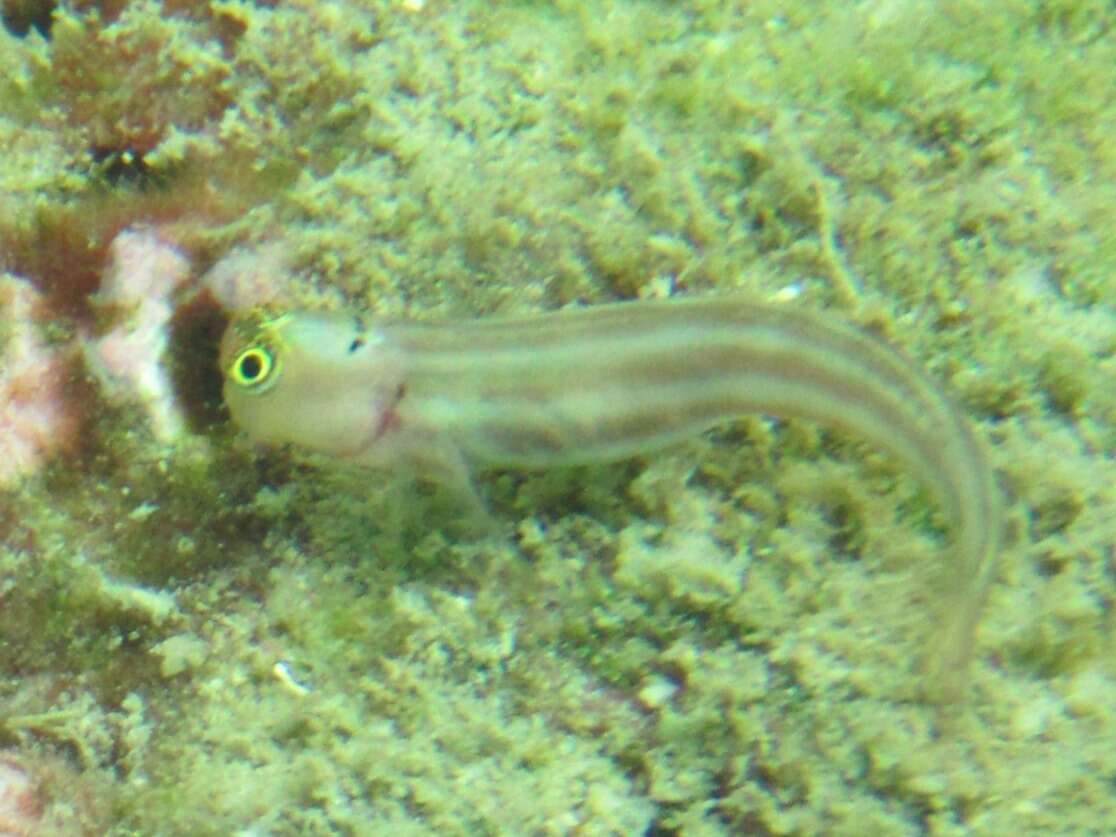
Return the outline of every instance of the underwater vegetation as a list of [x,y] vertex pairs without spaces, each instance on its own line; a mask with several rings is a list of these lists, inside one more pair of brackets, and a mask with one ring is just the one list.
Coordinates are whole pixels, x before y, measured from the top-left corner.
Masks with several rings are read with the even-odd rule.
[[[64,834],[910,834],[1097,833],[1116,818],[1116,385],[1116,145],[1116,12],[1108,2],[872,0],[855,4],[756,2],[242,2],[4,0],[0,5],[0,832]],[[389,472],[348,468],[296,449],[258,449],[238,433],[223,406],[217,348],[231,314],[259,302],[396,319],[458,321],[628,300],[735,293],[854,322],[897,347],[949,393],[986,449],[1005,496],[1006,539],[979,627],[965,695],[942,706],[922,700],[947,524],[916,480],[871,444],[806,421],[747,416],[678,446],[617,463],[485,474],[477,485],[498,532],[485,539],[458,536],[454,503]]]

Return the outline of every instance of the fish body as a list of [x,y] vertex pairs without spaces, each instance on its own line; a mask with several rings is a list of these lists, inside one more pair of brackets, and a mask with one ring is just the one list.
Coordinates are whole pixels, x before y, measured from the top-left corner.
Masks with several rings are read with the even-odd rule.
[[287,442],[363,464],[403,468],[471,495],[471,472],[491,467],[540,468],[614,460],[646,453],[747,413],[803,418],[850,432],[889,451],[931,490],[949,522],[952,540],[946,572],[949,591],[941,667],[963,671],[981,601],[992,574],[1000,543],[1000,496],[985,453],[966,416],[930,377],[886,343],[837,319],[788,306],[731,296],[601,305],[522,318],[436,323],[389,322],[372,324],[338,313],[253,314],[230,325],[221,350],[225,400],[235,421],[255,439],[275,443]]

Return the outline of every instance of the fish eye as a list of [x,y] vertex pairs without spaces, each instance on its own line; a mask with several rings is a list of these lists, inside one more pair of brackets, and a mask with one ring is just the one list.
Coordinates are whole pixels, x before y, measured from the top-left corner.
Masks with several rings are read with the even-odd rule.
[[275,367],[274,358],[269,348],[262,346],[252,346],[241,351],[232,362],[229,372],[233,381],[239,385],[249,389],[257,389],[267,382],[272,375]]

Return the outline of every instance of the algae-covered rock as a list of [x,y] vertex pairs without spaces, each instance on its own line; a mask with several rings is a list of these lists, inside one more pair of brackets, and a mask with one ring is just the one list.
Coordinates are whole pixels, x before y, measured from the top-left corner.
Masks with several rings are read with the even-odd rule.
[[[102,834],[919,834],[1102,833],[1116,818],[1115,610],[1116,432],[1116,275],[1115,14],[1110,3],[822,2],[290,2],[143,2],[3,3],[0,59],[0,271],[40,302],[18,325],[62,365],[0,403],[0,433],[14,397],[64,410],[70,444],[50,447],[0,493],[0,781],[43,800],[43,828]],[[478,479],[496,534],[481,540],[456,535],[454,504],[391,474],[350,469],[287,450],[257,450],[235,434],[221,404],[216,342],[241,297],[392,317],[461,318],[638,297],[739,292],[845,316],[887,339],[951,392],[989,451],[1007,499],[1007,531],[963,699],[945,707],[924,702],[922,660],[935,635],[943,520],[928,497],[886,457],[834,430],[751,417],[646,459],[540,473],[500,472]],[[184,259],[156,344],[165,359],[160,398],[174,400],[175,433],[156,433],[149,411],[113,394],[81,359],[77,341],[110,334],[118,316],[97,301],[111,267],[110,245],[124,229],[152,229]]]

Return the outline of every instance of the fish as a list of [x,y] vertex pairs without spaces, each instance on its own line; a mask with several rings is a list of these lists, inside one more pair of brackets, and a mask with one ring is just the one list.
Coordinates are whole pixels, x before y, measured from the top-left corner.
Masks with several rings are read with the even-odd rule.
[[396,469],[446,487],[475,509],[482,505],[472,484],[475,472],[493,469],[541,469],[618,460],[647,454],[747,414],[809,420],[856,436],[887,451],[929,490],[948,524],[949,544],[942,565],[942,611],[932,621],[941,629],[927,663],[936,694],[952,700],[963,688],[981,607],[994,574],[1002,537],[1002,497],[985,448],[966,414],[933,378],[888,343],[838,317],[792,305],[734,296],[711,295],[575,307],[534,316],[437,322],[369,321],[352,313],[255,309],[232,319],[219,349],[224,399],[233,421],[257,442],[292,445],[364,466]]

